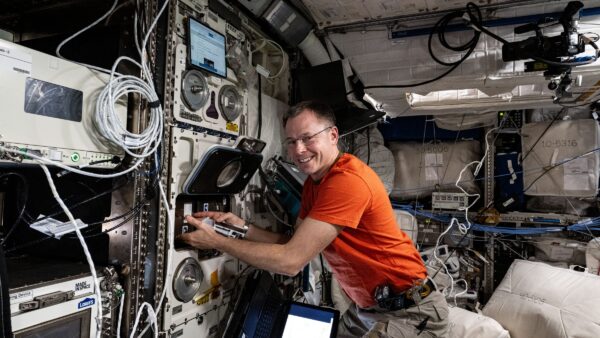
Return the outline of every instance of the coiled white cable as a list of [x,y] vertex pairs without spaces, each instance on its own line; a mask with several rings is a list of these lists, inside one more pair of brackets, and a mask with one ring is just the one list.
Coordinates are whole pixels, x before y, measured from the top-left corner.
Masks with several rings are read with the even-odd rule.
[[[162,140],[163,122],[163,116],[158,96],[151,84],[137,77],[128,75],[123,75],[114,77],[112,72],[111,77],[109,82],[100,94],[96,103],[96,113],[94,117],[94,122],[97,129],[100,134],[112,143],[119,146],[129,155],[136,158],[144,158],[154,153]],[[121,97],[126,96],[131,93],[138,93],[150,103],[150,116],[147,128],[139,134],[129,132],[124,126],[127,124],[119,118],[119,113],[115,107]],[[126,58],[120,57],[117,61],[123,60]],[[128,60],[142,66],[133,60]],[[115,70],[116,62],[112,69]]]
[[[145,158],[156,151],[162,140],[162,133],[164,124],[161,104],[153,84],[153,77],[147,62],[146,47],[149,37],[159,18],[167,7],[169,1],[165,1],[159,12],[153,21],[143,39],[141,49],[136,35],[135,42],[141,61],[139,62],[131,58],[122,56],[116,59],[110,71],[82,63],[86,67],[104,72],[110,73],[110,80],[100,94],[96,103],[96,113],[93,120],[98,132],[108,141],[121,148],[129,155],[136,158]],[[132,93],[136,93],[149,102],[150,108],[150,114],[148,125],[145,130],[138,134],[130,132],[126,129],[126,121],[120,121],[116,107],[120,99]],[[74,34],[59,44],[56,50],[57,56],[63,58],[59,51],[66,43],[103,20],[115,10],[118,0],[115,0],[111,8],[101,17],[89,25]],[[143,78],[130,75],[123,75],[116,72],[118,65],[124,61],[128,61],[140,68]],[[138,166],[141,162],[136,160],[134,167]],[[135,28],[137,33],[137,15],[135,21]],[[124,170],[121,174],[128,172]]]

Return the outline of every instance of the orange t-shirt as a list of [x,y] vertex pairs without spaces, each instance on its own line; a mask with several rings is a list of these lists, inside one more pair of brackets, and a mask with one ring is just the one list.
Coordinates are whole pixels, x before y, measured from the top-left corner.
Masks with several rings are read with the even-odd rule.
[[409,237],[399,229],[392,207],[383,184],[375,172],[363,162],[349,154],[343,154],[318,184],[308,177],[304,185],[299,217],[303,219],[309,217],[345,228],[326,248],[323,252],[333,271],[345,292],[359,307],[366,308],[376,304],[373,298],[376,286],[388,283],[398,292],[411,287],[415,281],[426,278],[426,271],[423,261]]

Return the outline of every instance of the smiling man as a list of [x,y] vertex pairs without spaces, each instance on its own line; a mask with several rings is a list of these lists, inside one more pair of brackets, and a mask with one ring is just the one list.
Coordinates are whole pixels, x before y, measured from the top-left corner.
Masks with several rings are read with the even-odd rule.
[[[256,267],[285,275],[295,275],[315,256],[323,252],[341,286],[354,303],[342,318],[338,337],[358,336],[377,337],[438,337],[445,336],[448,310],[444,297],[427,279],[426,270],[419,254],[408,236],[400,230],[383,184],[375,172],[364,163],[352,155],[341,153],[337,146],[339,135],[332,110],[326,105],[316,102],[301,102],[289,110],[283,120],[286,137],[284,144],[289,156],[303,173],[309,176],[304,185],[300,211],[294,235],[290,237],[266,231],[246,223],[233,213],[201,212],[185,218],[198,230],[179,237],[189,244],[202,249],[214,248],[232,255]],[[239,226],[248,225],[246,240],[223,237],[200,220],[205,217],[210,217],[217,221]]]

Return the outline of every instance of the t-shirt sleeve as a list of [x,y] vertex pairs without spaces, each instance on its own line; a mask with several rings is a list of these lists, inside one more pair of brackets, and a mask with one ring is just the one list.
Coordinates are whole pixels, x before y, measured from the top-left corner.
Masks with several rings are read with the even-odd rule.
[[308,217],[332,224],[356,228],[366,208],[370,205],[372,197],[371,191],[364,180],[354,174],[346,172],[339,172],[330,176],[326,181],[322,182],[315,200],[312,207],[308,213]]

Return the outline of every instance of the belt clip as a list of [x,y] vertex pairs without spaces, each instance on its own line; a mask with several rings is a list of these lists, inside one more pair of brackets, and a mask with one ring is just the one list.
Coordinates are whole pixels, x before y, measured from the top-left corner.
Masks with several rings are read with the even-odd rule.
[[431,291],[431,287],[424,281],[420,280],[415,282],[414,286],[407,290],[406,295],[407,298],[413,301],[417,304],[424,298],[429,295]]

